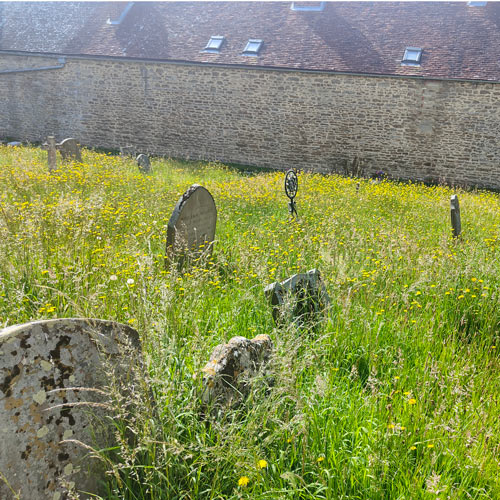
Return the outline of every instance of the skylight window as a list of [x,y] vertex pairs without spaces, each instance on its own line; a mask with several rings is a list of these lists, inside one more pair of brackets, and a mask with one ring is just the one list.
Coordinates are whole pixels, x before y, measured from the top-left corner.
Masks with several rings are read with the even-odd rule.
[[324,1],[318,2],[311,1],[309,2],[293,2],[292,1],[291,10],[296,11],[323,11],[325,6],[325,2]]
[[419,66],[421,61],[422,49],[420,48],[411,47],[407,47],[405,50],[402,62],[402,65],[410,65]]
[[217,53],[219,53],[222,45],[224,41],[224,36],[212,36],[206,46],[203,50],[202,52]]
[[243,52],[243,55],[247,55],[254,56],[258,55],[262,47],[263,41],[264,40],[256,39],[249,39],[247,44]]
[[487,2],[485,1],[470,1],[466,3],[468,4],[466,5],[473,7],[482,7],[486,6]]

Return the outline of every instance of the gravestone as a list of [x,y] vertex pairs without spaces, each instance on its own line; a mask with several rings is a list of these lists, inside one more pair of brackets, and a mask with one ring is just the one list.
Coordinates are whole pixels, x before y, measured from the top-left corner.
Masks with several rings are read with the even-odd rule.
[[136,155],[136,148],[133,146],[130,145],[126,146],[120,147],[120,155],[123,157],[130,156],[135,157]]
[[181,266],[186,259],[196,259],[211,253],[216,228],[217,212],[214,200],[209,191],[200,185],[194,184],[185,192],[176,205],[167,227],[166,261],[166,265],[173,260],[177,260]]
[[60,152],[63,160],[72,160],[76,161],[81,162],[81,155],[80,148],[76,139],[72,138],[66,138],[60,143],[56,145],[57,148]]
[[42,145],[43,149],[47,150],[48,156],[48,164],[49,172],[56,170],[57,166],[57,151],[56,146],[57,148],[56,142],[54,136],[47,136],[47,142]]
[[452,195],[450,201],[451,224],[454,238],[458,237],[461,233],[461,221],[459,201],[457,195]]
[[314,269],[304,273],[296,274],[280,283],[276,282],[266,286],[264,291],[266,296],[273,307],[273,318],[277,324],[297,321],[302,324],[315,319],[330,303],[329,297],[321,278],[319,270]]
[[21,142],[17,141],[11,141],[13,142],[9,142],[8,141],[7,146],[13,147],[20,146],[23,144]]
[[258,374],[268,362],[272,353],[273,345],[270,336],[262,333],[251,340],[240,336],[234,337],[226,344],[220,344],[213,351],[209,361],[203,369],[203,388],[202,400],[205,405],[212,404],[228,407],[233,406],[241,401],[249,393],[251,378]]
[[68,491],[83,491],[98,494],[99,483],[104,477],[103,463],[89,457],[89,451],[82,444],[103,448],[114,444],[114,428],[108,421],[111,415],[109,390],[113,386],[119,393],[126,394],[141,371],[140,345],[137,332],[127,325],[107,321],[82,319],[56,319],[17,325],[0,331],[0,499],[13,498],[12,490],[24,500],[59,499],[67,498]]
[[136,161],[140,171],[143,173],[150,173],[151,171],[151,165],[149,157],[145,154],[139,154],[136,159]]

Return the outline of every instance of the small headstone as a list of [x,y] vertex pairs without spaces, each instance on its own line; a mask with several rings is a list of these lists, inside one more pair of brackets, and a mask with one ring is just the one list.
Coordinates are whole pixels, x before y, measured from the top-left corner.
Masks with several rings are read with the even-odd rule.
[[182,265],[186,258],[195,259],[210,254],[215,236],[217,212],[214,200],[209,191],[200,185],[194,184],[185,192],[176,205],[168,224],[166,250],[166,266],[172,260],[176,260]]
[[325,287],[321,279],[319,270],[314,269],[307,272],[294,275],[281,283],[276,282],[267,286],[264,291],[273,308],[273,318],[277,324],[283,323],[284,321],[304,323],[313,320],[331,303]]
[[273,346],[270,336],[263,334],[257,336],[252,340],[239,336],[231,338],[227,344],[220,344],[213,351],[209,361],[203,369],[203,385],[204,389],[202,400],[204,404],[214,404],[226,407],[233,406],[238,403],[247,395],[250,388],[250,379],[263,370],[271,357]]
[[453,237],[458,237],[461,233],[461,221],[459,201],[457,195],[452,195],[450,201],[451,225],[452,225]]
[[[56,319],[17,325],[0,331],[0,499],[12,498],[13,491],[24,500],[55,499],[67,498],[68,487],[75,492],[82,491],[98,494],[99,483],[104,477],[103,463],[89,457],[89,452],[81,443],[101,448],[114,445],[114,429],[105,426],[111,416],[109,388],[115,385],[119,392],[126,395],[141,370],[140,345],[137,332],[128,326],[108,321],[80,319]],[[92,415],[99,417],[99,424]]]
[[81,155],[80,148],[76,139],[72,138],[66,138],[60,143],[56,145],[57,148],[60,152],[63,160],[71,160],[81,162]]
[[135,157],[136,155],[136,149],[134,146],[128,145],[130,146],[126,146],[120,147],[120,155],[123,157],[129,156],[131,157]]
[[145,154],[139,154],[136,159],[136,161],[140,171],[143,173],[150,173],[151,169],[151,165],[149,157]]
[[22,145],[22,143],[18,141],[11,141],[13,142],[8,142],[7,145],[8,146],[14,147]]
[[53,136],[48,136],[47,140],[46,147],[48,154],[48,165],[49,171],[51,171],[56,170],[57,166],[56,144],[55,137]]

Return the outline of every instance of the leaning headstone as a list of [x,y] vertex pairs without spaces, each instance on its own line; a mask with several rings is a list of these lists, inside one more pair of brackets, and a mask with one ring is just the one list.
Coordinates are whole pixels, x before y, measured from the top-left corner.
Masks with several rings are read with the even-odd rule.
[[42,145],[43,149],[47,150],[48,154],[48,165],[49,171],[56,170],[57,166],[57,153],[55,137],[53,136],[47,136],[47,142]]
[[217,212],[214,200],[209,191],[200,185],[194,184],[185,192],[176,205],[167,226],[166,261],[166,265],[173,260],[177,260],[181,266],[186,259],[196,259],[210,254],[215,236]]
[[104,477],[103,462],[90,458],[87,446],[96,446],[101,449],[115,444],[113,427],[109,422],[112,413],[110,392],[128,394],[141,370],[140,345],[137,332],[127,325],[107,321],[83,319],[56,319],[17,325],[0,331],[0,499],[21,498],[25,500],[62,499],[81,491],[98,494],[100,483]]
[[139,154],[136,159],[136,161],[140,171],[143,173],[150,173],[151,169],[151,165],[149,157],[145,154]]
[[223,407],[235,406],[247,395],[251,384],[251,379],[259,373],[262,373],[272,354],[273,345],[270,336],[262,333],[251,340],[240,336],[234,337],[226,344],[220,344],[213,351],[209,361],[203,369],[203,391],[202,400],[205,405],[211,404]]
[[129,156],[134,157],[136,156],[136,148],[133,146],[130,145],[126,146],[120,147],[120,155],[123,157]]
[[450,201],[451,225],[452,225],[453,237],[458,237],[461,233],[461,221],[459,201],[457,195],[452,195]]
[[13,142],[9,142],[8,141],[7,146],[14,147],[22,145],[22,143],[18,141],[11,141]]
[[273,308],[273,317],[276,323],[291,322],[297,321],[302,324],[315,319],[330,303],[329,297],[323,282],[322,282],[319,270],[314,269],[304,273],[296,274],[282,282],[276,282],[266,286],[264,291]]
[[66,138],[60,143],[56,145],[57,148],[60,152],[63,160],[72,160],[76,161],[81,162],[81,155],[80,148],[76,139],[72,138]]

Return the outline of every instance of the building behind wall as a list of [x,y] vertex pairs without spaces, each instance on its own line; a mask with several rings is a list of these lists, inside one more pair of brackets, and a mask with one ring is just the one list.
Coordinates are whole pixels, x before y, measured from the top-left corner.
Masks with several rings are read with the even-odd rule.
[[170,2],[142,3],[0,2],[0,136],[38,142],[50,134],[77,137],[83,145],[115,149],[128,143],[150,153],[278,168],[296,167],[324,172],[345,172],[361,166],[367,175],[380,170],[395,178],[447,182],[500,188],[500,151],[497,144],[500,133],[500,3],[471,3],[283,2]]

